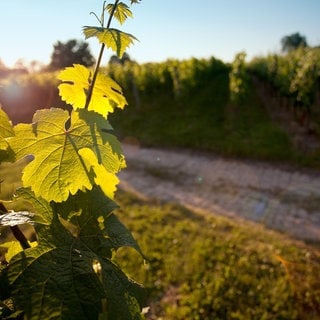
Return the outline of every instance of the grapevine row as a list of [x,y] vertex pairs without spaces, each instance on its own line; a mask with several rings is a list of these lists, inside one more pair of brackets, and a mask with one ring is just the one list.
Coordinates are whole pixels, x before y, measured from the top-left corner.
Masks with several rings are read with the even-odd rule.
[[285,55],[281,55],[273,54],[266,57],[261,57],[253,59],[249,65],[249,70],[263,82],[268,84],[272,94],[278,96],[279,100],[287,106],[292,106],[295,113],[299,118],[301,124],[307,124],[311,119],[314,125],[320,114],[320,107],[319,103],[320,93],[320,48],[300,48]]

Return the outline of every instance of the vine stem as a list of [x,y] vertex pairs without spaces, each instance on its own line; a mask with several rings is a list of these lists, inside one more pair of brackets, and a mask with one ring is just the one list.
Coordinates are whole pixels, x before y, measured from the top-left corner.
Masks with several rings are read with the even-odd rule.
[[[93,77],[90,85],[88,91],[85,107],[85,109],[88,109],[92,96],[93,91],[100,66],[104,51],[105,47],[105,46],[104,42],[101,46],[101,47],[97,61],[93,75]],[[116,0],[113,7],[112,11],[110,14],[107,24],[106,29],[109,29],[111,24],[112,19],[114,15],[116,9],[120,0]],[[104,1],[103,8],[103,12],[105,9],[105,3]],[[103,28],[104,21],[101,21],[102,26]]]
[[[14,236],[19,242],[21,246],[24,250],[30,248],[30,246],[27,239],[18,226],[10,226],[10,228]],[[0,202],[0,210],[5,213],[9,213],[9,212],[2,202]]]

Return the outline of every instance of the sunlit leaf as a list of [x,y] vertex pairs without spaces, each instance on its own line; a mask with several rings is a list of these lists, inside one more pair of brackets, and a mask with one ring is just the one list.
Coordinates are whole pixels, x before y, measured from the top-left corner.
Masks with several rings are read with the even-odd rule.
[[[123,2],[119,2],[116,7],[116,8],[114,12],[114,17],[118,20],[120,24],[123,24],[126,20],[128,17],[132,17],[132,13],[128,6],[124,3]],[[107,7],[110,16],[114,9],[114,4],[108,4]]]
[[[86,103],[87,93],[92,79],[92,75],[90,70],[82,65],[74,64],[73,67],[68,67],[61,72],[57,78],[63,82],[59,86],[60,95],[63,100],[72,105],[75,110],[78,109],[84,108]],[[115,107],[123,108],[128,103],[123,95],[121,87],[109,77],[102,73],[99,73],[97,77],[88,109],[99,113],[106,117],[108,113],[113,112]]]
[[84,148],[80,150],[79,149],[79,153],[82,158],[88,169],[92,168],[95,174],[94,180],[97,185],[99,185],[105,194],[107,196],[111,199],[113,199],[116,189],[116,185],[120,182],[116,175],[107,171],[103,165],[99,164],[97,158],[92,150],[88,148]]
[[82,65],[78,64],[74,64],[73,67],[68,67],[63,70],[59,73],[57,78],[63,82],[59,86],[59,92],[62,100],[72,105],[75,109],[80,108],[84,108],[86,100],[87,93],[91,80],[92,75],[90,70],[86,67]]
[[12,125],[6,113],[2,110],[1,105],[0,108],[0,162],[5,161],[13,161],[14,156],[10,152],[6,152],[8,151],[8,143],[6,138],[11,137],[15,134],[14,133]]
[[[0,106],[0,149],[3,150],[3,144],[6,148],[8,146],[6,142],[5,145],[3,142],[4,138],[10,137],[14,135],[14,131],[11,123],[7,115]],[[5,147],[4,151],[6,149]]]
[[[2,248],[6,248],[7,250],[7,252],[5,254],[5,258],[7,262],[11,262],[10,261],[14,256],[23,251],[23,250],[19,241],[11,241],[3,243],[1,245]],[[34,242],[28,242],[31,248],[32,247],[36,247],[37,245],[37,241],[32,241]]]
[[20,124],[15,127],[16,136],[9,140],[10,145],[16,153],[18,158],[31,154],[34,156],[34,160],[27,165],[23,172],[22,180],[25,187],[30,187],[36,196],[42,197],[48,201],[52,200],[58,202],[66,200],[70,194],[74,194],[79,190],[87,189],[91,190],[94,184],[95,174],[93,170],[89,170],[78,151],[84,148],[88,148],[92,149],[97,159],[98,163],[103,165],[106,171],[113,174],[117,173],[125,164],[119,141],[112,134],[105,132],[103,127],[99,127],[95,122],[90,121],[96,118],[100,119],[100,125],[103,120],[107,129],[109,127],[108,122],[101,117],[86,110],[81,110],[81,113],[74,111],[70,117],[67,111],[61,109],[37,110],[33,120],[33,124]]
[[128,33],[123,32],[117,29],[109,28],[111,29],[99,27],[85,26],[83,29],[84,34],[87,39],[91,37],[97,37],[101,43],[105,44],[109,48],[115,52],[119,58],[122,58],[123,54],[126,50],[134,41],[139,40],[132,35]]
[[7,262],[10,262],[11,258],[23,250],[19,242],[19,241],[15,240],[17,241],[12,241],[6,242],[1,244],[1,248],[5,248],[7,251],[5,254],[5,258]]

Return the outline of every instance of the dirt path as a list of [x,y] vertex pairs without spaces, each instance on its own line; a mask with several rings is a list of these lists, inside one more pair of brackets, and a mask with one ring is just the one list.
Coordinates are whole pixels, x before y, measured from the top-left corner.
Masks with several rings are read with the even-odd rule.
[[295,237],[303,240],[320,241],[320,172],[314,171],[298,172],[288,168],[282,168],[263,163],[234,160],[227,160],[217,156],[186,151],[178,151],[140,148],[136,146],[124,145],[128,167],[120,173],[120,187],[146,198],[150,197],[166,201],[173,201],[191,207],[230,217],[241,217],[265,224],[267,227],[286,232]]

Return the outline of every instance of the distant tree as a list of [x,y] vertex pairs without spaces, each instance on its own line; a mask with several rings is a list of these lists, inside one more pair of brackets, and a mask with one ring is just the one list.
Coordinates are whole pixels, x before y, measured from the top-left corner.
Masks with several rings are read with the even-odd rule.
[[125,52],[122,57],[123,58],[120,58],[116,55],[112,55],[109,60],[109,64],[122,64],[122,65],[127,61],[131,61],[131,59],[128,53]]
[[73,64],[81,64],[87,66],[91,66],[95,63],[95,59],[91,54],[87,43],[73,39],[63,43],[59,41],[53,46],[53,52],[51,56],[51,61],[48,67],[49,70],[58,70],[64,68]]
[[296,49],[300,47],[306,47],[307,45],[306,37],[299,34],[301,33],[297,32],[290,35],[284,36],[281,40],[282,51],[285,52],[289,52]]

